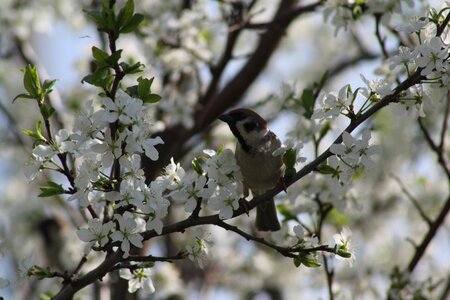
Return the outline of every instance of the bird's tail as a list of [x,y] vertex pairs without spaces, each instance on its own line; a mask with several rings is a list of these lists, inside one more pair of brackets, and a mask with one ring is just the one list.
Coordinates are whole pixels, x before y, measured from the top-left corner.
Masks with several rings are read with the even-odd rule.
[[261,231],[278,231],[281,227],[277,215],[277,211],[275,205],[274,198],[269,201],[265,201],[262,203],[258,204],[256,212],[256,228]]

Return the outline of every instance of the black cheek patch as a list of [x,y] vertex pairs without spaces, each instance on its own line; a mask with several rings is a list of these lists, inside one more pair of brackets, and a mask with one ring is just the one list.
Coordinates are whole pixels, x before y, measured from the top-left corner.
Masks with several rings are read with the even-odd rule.
[[246,122],[245,124],[244,122],[244,126],[243,124],[245,130],[247,131],[245,132],[249,132],[253,130],[257,127],[257,124],[254,122]]

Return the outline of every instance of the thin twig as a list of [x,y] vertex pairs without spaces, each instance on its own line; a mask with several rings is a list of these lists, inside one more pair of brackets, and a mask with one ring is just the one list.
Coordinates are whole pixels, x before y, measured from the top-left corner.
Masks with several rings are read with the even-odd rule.
[[132,255],[127,258],[126,261],[133,262],[172,262],[175,260],[183,259],[187,257],[186,256],[182,251],[178,254],[173,256],[167,256],[161,257],[149,255],[145,256],[136,256]]
[[438,147],[441,153],[444,151],[445,146],[446,136],[448,128],[448,122],[450,110],[450,91],[447,95],[447,101],[445,106],[445,110],[443,120],[442,127],[441,131],[440,142]]
[[447,159],[445,155],[445,153],[443,153],[443,149],[440,149],[438,145],[434,142],[428,130],[424,125],[421,118],[418,119],[419,126],[430,148],[436,153],[438,157],[438,161],[442,167],[442,168],[446,174],[448,179],[450,180],[450,169],[448,165]]
[[216,225],[225,229],[226,230],[232,231],[243,237],[247,240],[256,242],[275,250],[284,256],[292,258],[296,257],[298,253],[309,253],[321,251],[325,252],[334,253],[335,249],[326,245],[322,245],[315,247],[309,248],[289,247],[285,247],[279,246],[269,242],[263,238],[254,236],[240,229],[236,226],[231,225],[220,220]]
[[328,262],[328,258],[324,255],[322,255],[324,262],[324,270],[326,274],[327,284],[328,293],[329,297],[329,300],[333,300],[334,298],[333,288],[334,270],[329,268]]
[[441,211],[436,219],[431,225],[428,231],[424,237],[422,241],[417,247],[415,252],[408,265],[407,270],[411,274],[415,268],[422,257],[424,255],[427,248],[433,238],[444,221],[446,216],[450,210],[450,196],[446,201]]
[[87,255],[83,255],[83,256],[79,262],[77,266],[73,272],[72,275],[72,277],[79,272],[82,267],[87,261]]
[[375,20],[375,34],[376,36],[381,49],[384,57],[386,60],[389,56],[389,55],[386,49],[385,43],[385,39],[381,38],[380,27],[381,14],[374,14]]
[[412,195],[401,180],[401,179],[396,176],[395,174],[391,173],[390,174],[390,175],[399,185],[402,191],[412,203],[413,205],[418,211],[422,219],[430,226],[431,226],[432,222],[431,220],[426,214],[420,205],[418,200]]

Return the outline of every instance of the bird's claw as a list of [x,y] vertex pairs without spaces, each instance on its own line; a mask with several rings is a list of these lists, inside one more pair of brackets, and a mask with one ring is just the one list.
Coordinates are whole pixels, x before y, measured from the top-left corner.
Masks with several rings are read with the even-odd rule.
[[280,177],[279,182],[279,183],[281,186],[284,192],[287,193],[287,188],[284,177]]
[[240,206],[242,206],[244,210],[244,211],[247,215],[248,216],[249,216],[249,212],[248,203],[245,199],[246,198],[240,198],[239,200]]

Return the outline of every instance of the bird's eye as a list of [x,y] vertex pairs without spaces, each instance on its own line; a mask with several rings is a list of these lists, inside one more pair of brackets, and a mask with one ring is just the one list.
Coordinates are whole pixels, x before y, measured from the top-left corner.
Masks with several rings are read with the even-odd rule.
[[248,122],[244,123],[244,129],[247,131],[245,132],[249,132],[253,130],[257,127],[257,123],[253,122]]

